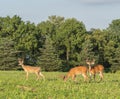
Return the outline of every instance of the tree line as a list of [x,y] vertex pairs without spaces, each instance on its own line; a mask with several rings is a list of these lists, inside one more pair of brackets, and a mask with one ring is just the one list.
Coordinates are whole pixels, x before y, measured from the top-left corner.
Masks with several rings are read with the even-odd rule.
[[95,59],[96,64],[103,64],[107,71],[115,72],[120,69],[120,19],[116,19],[111,22],[107,28],[102,30],[93,28],[89,31],[87,31],[85,26],[83,22],[78,20],[75,18],[69,18],[65,19],[64,17],[53,15],[54,16],[49,16],[48,19],[37,24],[33,23],[29,21],[26,22],[21,19],[21,17],[15,15],[12,17],[7,16],[5,17],[0,17],[0,70],[18,70],[22,68],[18,65],[18,58],[24,58],[25,64],[34,65],[40,66],[44,71],[67,71],[71,68],[79,65],[83,65],[87,66],[85,62],[87,58],[91,59]]

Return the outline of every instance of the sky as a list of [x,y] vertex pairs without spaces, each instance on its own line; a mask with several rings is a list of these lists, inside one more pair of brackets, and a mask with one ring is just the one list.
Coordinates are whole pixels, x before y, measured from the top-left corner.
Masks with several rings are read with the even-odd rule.
[[21,17],[23,21],[29,21],[32,23],[38,24],[39,23],[48,19],[48,16],[50,16],[54,15],[64,17],[65,19],[70,18],[75,18],[79,21],[82,21],[85,25],[86,29],[89,30],[92,28],[98,29],[106,29],[112,21],[116,19],[120,19],[120,11],[119,13],[120,7],[120,0],[0,0],[0,17],[4,17],[8,16],[12,17],[15,15],[17,15]]

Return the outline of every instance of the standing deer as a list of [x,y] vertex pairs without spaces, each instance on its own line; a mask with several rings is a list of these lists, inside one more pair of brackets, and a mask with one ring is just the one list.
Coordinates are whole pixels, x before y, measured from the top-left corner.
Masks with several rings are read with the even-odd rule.
[[99,64],[94,66],[91,66],[95,64],[95,60],[89,61],[90,60],[86,60],[87,65],[88,63],[89,68],[90,80],[92,78],[92,74],[94,76],[94,80],[95,80],[95,76],[98,72],[99,74],[100,78],[100,82],[103,78],[103,76],[104,66]]
[[65,81],[70,77],[73,78],[71,79],[75,81],[75,78],[76,76],[81,74],[84,78],[84,81],[87,81],[88,78],[87,75],[88,68],[85,66],[77,66],[79,67],[75,67],[71,69],[70,69],[67,75],[63,77],[64,82]]
[[28,74],[31,73],[35,73],[37,76],[37,80],[38,80],[40,76],[44,78],[43,79],[45,78],[43,74],[41,72],[41,68],[39,67],[35,67],[27,65],[24,65],[24,63],[23,59],[18,59],[19,65],[23,66],[22,67],[26,73],[26,79],[28,79]]

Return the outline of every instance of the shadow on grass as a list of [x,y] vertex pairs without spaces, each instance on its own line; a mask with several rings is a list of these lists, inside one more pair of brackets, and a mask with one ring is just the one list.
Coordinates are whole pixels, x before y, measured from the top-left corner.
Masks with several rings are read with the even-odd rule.
[[111,82],[120,82],[119,80],[111,80]]
[[45,80],[52,81],[57,81],[59,79],[55,78],[48,78]]

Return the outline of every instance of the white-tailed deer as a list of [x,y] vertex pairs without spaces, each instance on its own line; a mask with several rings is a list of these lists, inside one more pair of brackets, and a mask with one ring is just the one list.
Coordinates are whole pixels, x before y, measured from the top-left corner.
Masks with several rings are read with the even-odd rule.
[[64,82],[65,81],[70,77],[73,78],[71,79],[75,81],[75,78],[76,76],[81,74],[84,78],[84,81],[87,81],[88,78],[87,75],[88,68],[85,66],[77,66],[79,67],[75,67],[71,69],[70,69],[66,76],[63,77]]
[[18,59],[19,65],[21,65],[24,70],[26,73],[26,79],[28,79],[29,72],[30,73],[35,73],[37,76],[37,80],[38,80],[40,76],[44,78],[42,79],[45,79],[44,75],[41,73],[41,68],[39,67],[35,67],[27,65],[24,65],[24,63],[23,59]]
[[99,64],[94,66],[91,66],[95,64],[95,60],[90,61],[90,60],[87,59],[86,62],[88,64],[89,68],[90,79],[91,79],[93,74],[94,78],[95,81],[95,77],[98,72],[99,74],[100,78],[100,82],[103,78],[103,76],[104,66]]

